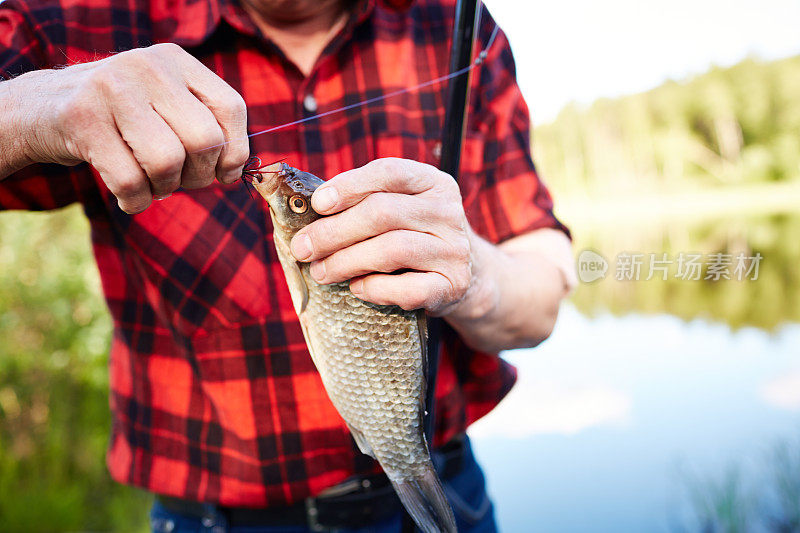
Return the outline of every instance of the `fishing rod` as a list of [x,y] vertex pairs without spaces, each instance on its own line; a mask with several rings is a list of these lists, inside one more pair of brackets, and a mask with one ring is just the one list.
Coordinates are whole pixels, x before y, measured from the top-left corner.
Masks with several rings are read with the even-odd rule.
[[[465,75],[453,78],[448,85],[445,120],[443,128],[441,157],[439,169],[447,173],[458,181],[462,145],[464,138],[471,72]],[[480,17],[481,7],[480,0],[458,0],[456,8],[456,16],[450,60],[450,71],[454,72],[468,67],[472,62],[476,29]],[[440,340],[443,322],[441,318],[428,318],[428,382],[426,390],[426,410],[425,429],[432,449],[435,415],[435,388],[440,356]]]
[[[439,169],[445,172],[458,181],[458,177],[464,136],[471,75],[471,69],[476,33],[481,11],[481,0],[457,0],[454,27],[449,65],[449,72],[453,73],[468,69],[465,74],[451,78],[448,85],[445,117],[441,141],[442,145]],[[426,411],[424,424],[429,446],[432,452],[435,426],[435,391],[440,358],[440,345],[443,326],[442,318],[430,317],[428,321],[428,339],[427,346],[428,362],[426,392]],[[402,532],[412,532],[415,527],[410,515],[406,514],[402,528]]]

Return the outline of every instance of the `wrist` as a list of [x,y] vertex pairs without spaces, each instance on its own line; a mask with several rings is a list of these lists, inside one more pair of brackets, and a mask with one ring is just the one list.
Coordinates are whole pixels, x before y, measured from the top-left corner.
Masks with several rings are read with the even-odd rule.
[[505,258],[503,252],[477,235],[469,227],[468,231],[471,253],[471,268],[472,274],[469,286],[463,298],[456,303],[447,313],[445,317],[448,321],[462,323],[469,323],[487,318],[496,312],[500,304],[500,284],[497,276],[504,272],[501,264]]
[[10,80],[0,82],[0,122],[2,126],[0,130],[0,180],[18,170],[36,162],[31,145],[31,136],[34,130],[33,124],[35,120],[33,114],[35,105],[30,98],[30,77],[36,73],[29,73]]
[[[548,337],[553,330],[561,301],[568,292],[569,284],[560,265],[569,259],[559,260],[559,256],[571,257],[571,245],[562,232],[559,239],[546,237],[547,232],[540,230],[510,240],[496,246],[478,237],[472,240],[473,280],[464,298],[451,308],[444,318],[461,336],[467,344],[476,349],[493,352],[509,349],[535,346]],[[549,246],[539,246],[538,241],[547,238]]]

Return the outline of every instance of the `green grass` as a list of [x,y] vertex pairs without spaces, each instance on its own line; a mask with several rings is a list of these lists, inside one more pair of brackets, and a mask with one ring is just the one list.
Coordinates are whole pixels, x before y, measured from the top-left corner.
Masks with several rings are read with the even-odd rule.
[[710,533],[746,533],[754,531],[777,533],[797,533],[800,529],[800,439],[778,441],[755,465],[732,465],[724,472],[707,474],[703,477],[685,472],[681,474],[685,500],[676,516],[675,530],[682,531]]
[[54,213],[0,213],[0,495],[0,523],[5,531],[145,530],[149,495],[112,482],[105,467],[104,456],[109,434],[107,354],[111,329],[110,319],[100,293],[99,278],[90,250],[88,225],[79,208],[75,207]]

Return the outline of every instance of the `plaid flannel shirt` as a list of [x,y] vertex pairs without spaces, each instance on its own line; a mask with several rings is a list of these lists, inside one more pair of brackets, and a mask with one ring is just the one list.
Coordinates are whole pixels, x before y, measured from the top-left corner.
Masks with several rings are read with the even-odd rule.
[[[114,479],[168,495],[235,506],[274,506],[297,502],[355,474],[375,471],[375,463],[356,448],[345,424],[332,406],[310,359],[275,251],[266,203],[252,198],[241,184],[214,185],[201,190],[181,190],[136,216],[123,213],[95,171],[85,164],[69,168],[39,163],[0,181],[0,209],[44,210],[80,201],[91,224],[93,248],[114,327],[110,358],[112,429],[107,462]],[[256,27],[235,0],[7,0],[0,5],[0,74],[7,78],[32,70],[99,59],[115,52],[162,42],[177,42],[241,93],[247,103],[250,133],[309,116],[316,110],[303,102],[311,94],[321,113],[447,74],[454,10],[454,0],[422,0],[401,8],[394,2],[357,1],[347,25],[325,49],[309,76],[304,76]],[[484,64],[474,71],[460,182],[466,214],[475,231],[495,243],[541,227],[563,228],[553,215],[550,196],[535,173],[529,150],[529,115],[516,83],[512,53],[501,31]],[[285,158],[290,164],[326,178],[379,157],[398,156],[437,165],[447,84],[441,84],[251,139],[251,152],[267,162]],[[475,352],[449,330],[445,331],[437,394],[436,443],[443,443],[493,408],[514,384],[515,370],[494,354]],[[495,24],[485,11],[479,33],[480,46],[484,47]]]

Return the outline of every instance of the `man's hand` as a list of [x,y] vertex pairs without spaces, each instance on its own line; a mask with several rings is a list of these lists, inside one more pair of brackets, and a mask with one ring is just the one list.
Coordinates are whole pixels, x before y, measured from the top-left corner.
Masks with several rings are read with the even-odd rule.
[[190,189],[208,186],[216,178],[223,183],[230,183],[239,178],[249,152],[246,128],[246,107],[240,95],[201,63],[176,45],[161,44],[124,52],[99,61],[71,66],[63,69],[32,72],[0,84],[0,108],[14,138],[1,143],[7,154],[15,151],[15,158],[6,157],[0,169],[0,178],[18,168],[37,161],[71,165],[86,161],[93,165],[118,201],[120,208],[129,213],[138,213],[147,208],[153,199],[166,197],[179,187]]
[[374,161],[362,167],[339,174],[317,189],[312,198],[312,205],[319,214],[331,215],[315,222],[300,231],[292,240],[291,249],[296,259],[311,262],[311,274],[317,281],[324,284],[349,280],[352,293],[365,300],[380,304],[394,304],[408,310],[423,308],[434,314],[446,314],[463,299],[473,281],[470,229],[465,216],[458,186],[450,176],[429,165],[409,160],[388,158]]
[[450,176],[429,165],[402,159],[382,159],[338,175],[317,189],[312,197],[312,205],[316,211],[327,216],[303,228],[292,240],[291,249],[296,259],[311,262],[311,274],[320,284],[350,280],[351,291],[360,298],[379,304],[394,304],[406,309],[425,308],[429,313],[443,316],[471,347],[488,351],[534,346],[549,336],[555,323],[560,302],[575,284],[570,241],[561,231],[547,228],[531,231],[496,246],[477,236],[467,223],[458,186]]

